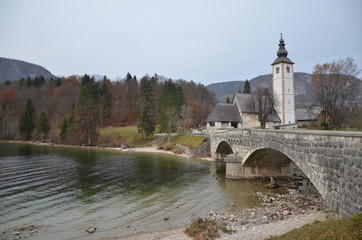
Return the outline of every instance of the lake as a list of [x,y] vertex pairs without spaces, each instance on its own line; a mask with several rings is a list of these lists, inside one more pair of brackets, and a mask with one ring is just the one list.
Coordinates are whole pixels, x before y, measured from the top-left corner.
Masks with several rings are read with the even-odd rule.
[[[249,195],[254,191],[266,191],[264,185],[257,181],[236,181],[225,179],[225,165],[221,163],[209,162],[164,154],[138,153],[128,153],[113,151],[25,144],[16,144],[0,143],[0,230],[13,233],[16,227],[31,225],[39,226],[40,231],[30,239],[86,239],[90,236],[85,230],[91,226],[97,227],[97,231],[91,237],[118,236],[136,232],[158,230],[182,226],[190,222],[192,215],[204,216],[211,210],[220,212],[232,207],[231,202],[239,208],[252,207],[259,203],[255,197]],[[168,215],[169,220],[163,220]]]

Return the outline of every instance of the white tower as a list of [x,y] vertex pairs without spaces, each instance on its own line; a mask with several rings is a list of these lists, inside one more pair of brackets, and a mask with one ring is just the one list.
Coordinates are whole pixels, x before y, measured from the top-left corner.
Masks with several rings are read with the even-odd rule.
[[281,124],[290,124],[295,123],[295,106],[294,79],[294,75],[293,62],[287,57],[288,53],[285,47],[284,41],[281,33],[281,37],[279,43],[279,49],[277,53],[278,58],[272,63],[272,70],[273,72],[272,77],[272,81],[273,93],[276,100],[276,106],[275,108],[281,120]]

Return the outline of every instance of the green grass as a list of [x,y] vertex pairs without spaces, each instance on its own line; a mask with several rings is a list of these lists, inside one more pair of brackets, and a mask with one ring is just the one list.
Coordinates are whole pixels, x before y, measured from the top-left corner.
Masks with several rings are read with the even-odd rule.
[[141,147],[150,146],[152,145],[152,141],[156,139],[156,137],[152,136],[146,142],[143,138],[138,132],[137,126],[133,125],[132,126],[120,127],[114,127],[100,128],[99,133],[100,131],[100,137],[102,142],[112,146],[117,145],[116,142],[121,143],[126,142],[131,145],[135,147]]
[[180,135],[176,135],[171,138],[171,143],[176,144],[181,144],[189,147],[194,149],[195,148],[199,147],[202,143],[206,141],[207,139],[206,137],[196,136]]
[[317,221],[312,224],[308,224],[298,229],[292,231],[281,236],[269,238],[269,240],[291,240],[289,239],[298,240],[362,240],[362,212],[352,217],[333,220],[329,220],[321,222]]
[[121,136],[122,138],[127,139],[132,139],[137,136],[139,135],[138,132],[137,126],[129,126],[125,127],[114,127],[100,128],[100,135],[103,136],[110,136],[116,134],[122,135]]

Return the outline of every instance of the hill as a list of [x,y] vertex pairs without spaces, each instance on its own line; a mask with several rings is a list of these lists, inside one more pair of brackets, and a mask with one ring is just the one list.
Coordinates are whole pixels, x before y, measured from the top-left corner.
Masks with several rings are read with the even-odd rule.
[[[296,107],[300,108],[311,105],[316,104],[316,100],[312,97],[311,88],[311,80],[312,74],[300,72],[294,74],[296,89],[295,88],[296,98]],[[219,102],[226,102],[227,97],[229,96],[231,100],[235,92],[236,93],[243,90],[244,85],[245,81],[231,81],[225,82],[211,84],[207,86],[207,89],[214,92]],[[265,87],[271,89],[272,85],[272,74],[265,75],[261,75],[250,80],[249,80],[252,90],[260,86]],[[355,80],[360,82],[358,91],[354,99],[349,100],[352,102],[362,104],[362,82],[357,79]]]
[[32,77],[32,78],[36,76],[43,76],[45,79],[56,78],[53,74],[43,67],[35,64],[30,63],[23,61],[11,59],[0,57],[0,83],[2,83],[8,80],[19,80],[22,78]]

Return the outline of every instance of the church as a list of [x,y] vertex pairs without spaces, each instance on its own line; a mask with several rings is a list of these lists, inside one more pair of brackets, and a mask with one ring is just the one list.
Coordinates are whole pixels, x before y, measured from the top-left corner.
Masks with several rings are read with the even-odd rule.
[[[279,48],[277,52],[277,57],[272,64],[272,91],[273,95],[276,100],[275,109],[274,113],[268,116],[267,121],[267,127],[271,128],[276,125],[292,124],[296,123],[295,94],[294,71],[294,64],[288,57],[288,53],[286,49],[282,34],[279,43]],[[250,108],[247,103],[249,98],[252,96],[249,94],[235,93],[231,103],[217,103],[206,120],[208,132],[214,132],[223,129],[231,129],[236,128],[241,129],[258,127],[260,124],[258,117]]]

